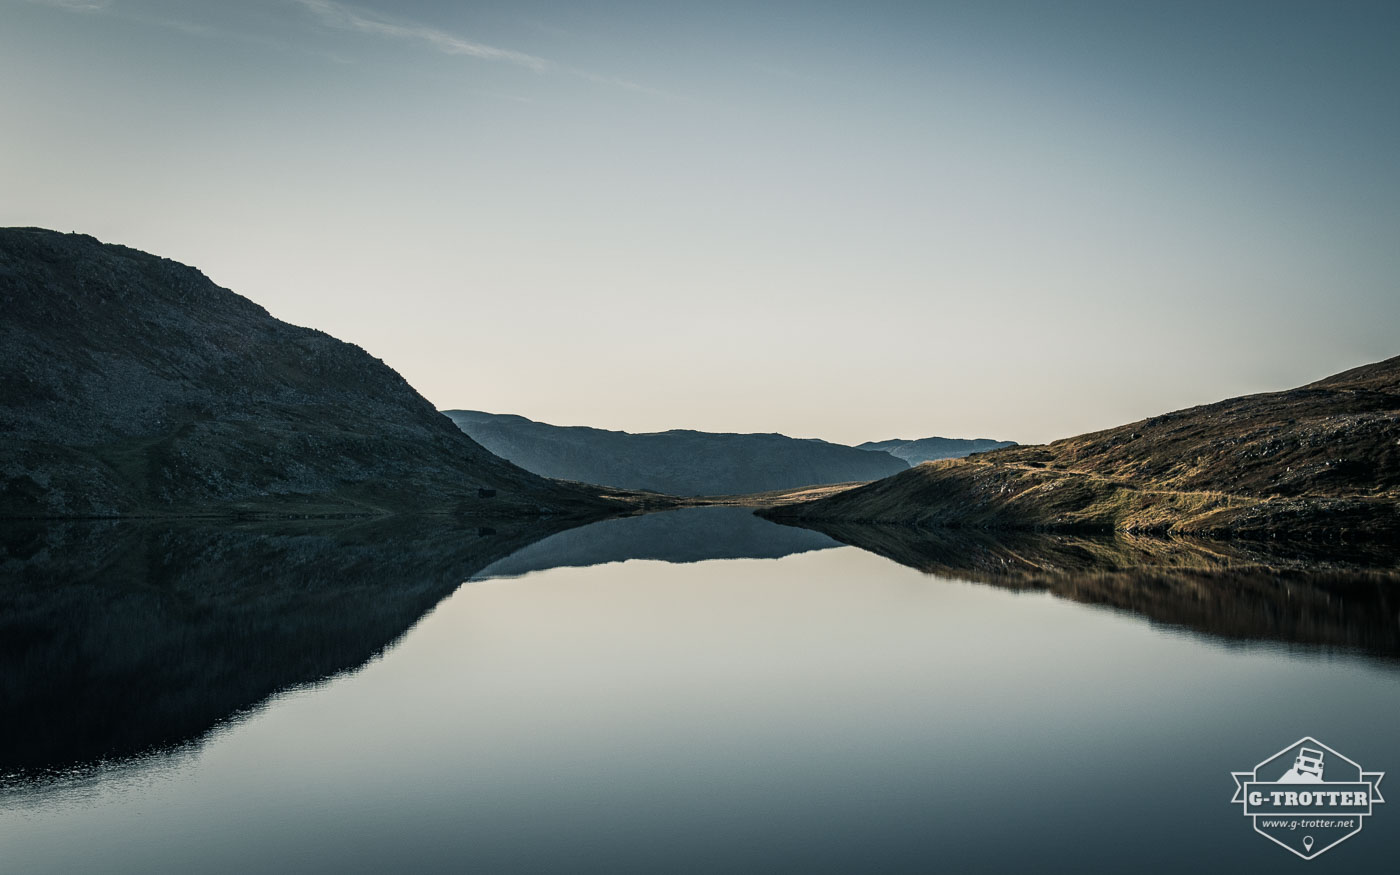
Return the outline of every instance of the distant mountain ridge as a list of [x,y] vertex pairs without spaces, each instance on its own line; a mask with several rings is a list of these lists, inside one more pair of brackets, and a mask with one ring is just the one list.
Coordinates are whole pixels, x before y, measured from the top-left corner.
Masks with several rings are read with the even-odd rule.
[[987,439],[957,439],[937,437],[910,440],[898,439],[868,442],[857,445],[856,449],[887,452],[913,466],[929,461],[964,457],[968,455],[1007,447],[1016,446],[1016,442]]
[[935,462],[827,498],[762,511],[773,518],[987,528],[1148,532],[1233,537],[1296,537],[1338,542],[1400,543],[1400,356],[1290,390],[1233,398],[1039,446],[1012,447],[957,460]]
[[908,468],[905,462],[887,453],[867,451],[814,439],[797,439],[778,434],[728,434],[683,430],[638,434],[579,426],[557,426],[514,415],[447,409],[444,414],[483,447],[525,469],[544,476],[683,496],[726,495],[770,491],[802,486],[877,479]]
[[55,517],[272,513],[372,513],[390,510],[541,513],[604,508],[596,490],[551,482],[496,457],[467,437],[382,361],[325,333],[280,322],[257,304],[215,284],[193,267],[82,235],[30,228],[0,229],[0,515]]

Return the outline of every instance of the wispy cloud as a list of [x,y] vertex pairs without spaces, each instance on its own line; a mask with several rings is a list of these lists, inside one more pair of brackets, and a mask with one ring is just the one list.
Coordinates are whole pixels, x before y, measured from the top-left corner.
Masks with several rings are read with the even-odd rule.
[[111,4],[111,0],[28,0],[28,2],[40,5],[53,7],[74,12],[98,12],[106,10]]
[[599,84],[620,88],[624,90],[661,97],[671,98],[674,96],[666,92],[625,79],[593,73],[588,71],[575,68],[569,68],[564,71],[571,75]]
[[391,20],[374,13],[330,0],[294,0],[300,5],[310,11],[325,25],[346,30],[422,43],[446,54],[465,55],[482,59],[512,63],[542,73],[557,68],[552,61],[525,53],[493,46],[467,39],[430,26]]
[[[675,96],[630,80],[561,64],[547,58],[483,43],[428,25],[388,17],[376,12],[334,0],[287,0],[306,10],[325,27],[414,43],[444,54],[465,56],[519,66],[540,74],[553,73],[574,77],[603,86],[671,99]],[[113,14],[120,18],[177,30],[195,36],[228,38],[268,44],[277,48],[274,40],[225,31],[210,25],[187,20],[149,16],[124,6],[118,7],[110,0],[26,0],[32,3],[72,12]]]
[[313,53],[337,63],[349,63],[346,59],[338,55],[291,44],[276,37],[225,29],[206,23],[184,19],[146,14],[128,3],[117,4],[111,0],[23,0],[26,2],[72,13],[101,13],[113,19],[178,31],[189,36],[236,42],[286,53],[304,54]]
[[524,67],[541,74],[555,72],[602,85],[665,98],[673,98],[670,94],[633,81],[560,64],[552,60],[518,51],[497,47],[466,38],[432,26],[389,18],[374,12],[333,0],[291,0],[309,11],[324,25],[338,29],[415,42],[445,54],[464,55],[487,60],[504,62]]

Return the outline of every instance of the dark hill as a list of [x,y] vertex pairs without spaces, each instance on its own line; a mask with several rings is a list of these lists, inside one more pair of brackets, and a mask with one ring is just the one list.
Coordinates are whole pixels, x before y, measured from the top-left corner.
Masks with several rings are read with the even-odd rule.
[[685,430],[636,434],[585,427],[560,427],[516,416],[450,409],[446,415],[485,448],[535,473],[551,477],[686,496],[725,495],[771,491],[801,486],[873,480],[908,468],[905,462],[884,452],[870,452],[814,439],[797,439],[777,434],[724,434]]
[[1234,398],[1040,446],[1015,447],[953,461],[929,463],[890,478],[822,500],[766,511],[774,517],[1002,528],[1090,529],[1274,537],[1290,535],[1329,540],[1400,540],[1400,358],[1392,358],[1292,390]]
[[986,439],[961,439],[936,437],[912,440],[900,439],[867,442],[857,445],[857,449],[888,452],[912,466],[928,461],[965,457],[971,454],[1015,446],[1015,442]]
[[[24,228],[0,231],[0,516],[106,516],[136,514],[327,513],[396,510],[473,511],[489,501],[491,513],[598,509],[602,501],[582,487],[549,482],[491,455],[465,435],[385,364],[354,345],[274,319],[261,306],[214,284],[195,268],[81,235]],[[479,497],[482,488],[498,490],[494,498]]]

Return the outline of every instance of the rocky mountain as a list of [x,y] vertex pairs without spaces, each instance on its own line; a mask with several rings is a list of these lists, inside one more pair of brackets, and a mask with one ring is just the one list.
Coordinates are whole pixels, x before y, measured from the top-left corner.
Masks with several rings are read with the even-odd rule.
[[857,445],[857,449],[886,452],[903,460],[911,466],[930,461],[964,457],[968,455],[1016,445],[1015,442],[986,439],[957,439],[937,437],[910,440],[898,439],[868,442]]
[[388,366],[352,344],[274,319],[259,305],[216,285],[195,268],[86,236],[30,228],[0,230],[0,516],[56,517],[273,513],[370,513],[388,510],[555,512],[597,512],[608,505],[595,490],[545,480],[498,458],[467,437]]
[[450,409],[444,413],[482,446],[526,469],[545,476],[684,496],[725,495],[771,491],[801,486],[872,480],[907,469],[907,463],[884,452],[871,452],[814,439],[796,439],[777,434],[726,434],[684,430],[636,434],[585,427],[560,427],[518,416]]
[[763,511],[773,518],[899,523],[928,526],[1192,533],[1211,536],[1296,537],[1335,541],[1400,542],[1400,360],[1399,356],[1292,390],[1234,398],[1040,446],[1008,448],[957,460],[928,463],[895,476],[820,500]]

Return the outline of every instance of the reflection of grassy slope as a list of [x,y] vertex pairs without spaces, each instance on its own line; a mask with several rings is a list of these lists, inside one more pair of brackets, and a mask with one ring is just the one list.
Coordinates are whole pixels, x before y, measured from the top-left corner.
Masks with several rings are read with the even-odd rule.
[[1328,540],[1400,541],[1400,357],[1293,390],[1228,400],[1042,446],[1011,448],[951,461],[929,463],[875,483],[811,503],[767,511],[773,517],[909,523],[913,525],[1177,533],[1213,536],[1269,536],[1281,530]]
[[[1046,591],[1066,599],[1125,610],[1152,620],[1223,638],[1269,640],[1332,646],[1400,659],[1400,571],[1384,554],[1368,557],[1351,550],[1339,558],[1304,549],[1289,551],[1221,542],[1130,536],[1091,536],[1013,532],[996,533],[811,520],[800,524],[928,574],[989,584],[1008,589]],[[1383,563],[1375,568],[1359,562],[1368,558]]]
[[0,699],[5,717],[0,723],[0,774],[33,773],[162,748],[195,739],[219,723],[286,688],[315,681],[360,665],[398,638],[426,612],[483,566],[566,526],[562,523],[496,522],[493,528],[459,527],[440,519],[413,518],[358,522],[314,521],[215,528],[194,525],[151,527],[130,523],[73,523],[50,528],[8,529],[0,560]]

